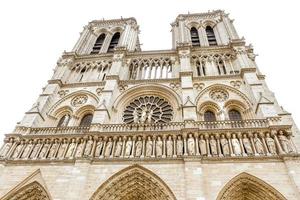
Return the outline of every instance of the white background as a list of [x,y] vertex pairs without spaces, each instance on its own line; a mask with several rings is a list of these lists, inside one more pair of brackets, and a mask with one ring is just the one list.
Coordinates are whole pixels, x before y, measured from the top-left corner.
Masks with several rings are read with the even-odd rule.
[[283,1],[275,0],[191,0],[153,0],[149,1],[141,0],[100,0],[96,1],[88,0],[81,1],[71,0],[53,0],[49,1],[33,0],[11,0],[7,1],[1,0],[0,5],[0,96],[0,140],[4,139],[3,134],[11,133],[16,123],[21,120],[25,112],[29,110],[52,75],[57,60],[65,49],[70,52],[85,24],[95,19],[108,19],[124,17],[135,17],[140,25],[141,34],[139,35],[143,50],[166,49],[171,49],[171,28],[170,23],[174,21],[178,14],[194,13],[217,9],[222,9],[229,13],[231,18],[235,19],[234,24],[240,36],[245,36],[247,44],[252,43],[257,54],[258,52],[257,63],[263,74],[267,75],[267,84],[276,95],[278,101],[288,111],[292,113],[297,124],[300,124],[299,96],[300,86],[300,57],[299,53],[300,43],[300,11],[300,7],[296,0],[287,0]]

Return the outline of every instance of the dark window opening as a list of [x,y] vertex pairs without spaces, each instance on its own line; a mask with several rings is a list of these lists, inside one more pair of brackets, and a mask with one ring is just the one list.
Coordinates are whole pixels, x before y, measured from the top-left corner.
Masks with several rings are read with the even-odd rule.
[[120,35],[120,33],[118,32],[114,34],[111,40],[110,44],[108,48],[108,52],[113,52],[115,47],[117,46],[119,41]]
[[190,31],[191,36],[192,46],[200,46],[200,42],[198,32],[196,28],[194,27],[192,27]]
[[206,33],[209,45],[210,46],[216,46],[217,44],[216,38],[214,33],[214,29],[213,31],[212,27],[208,26],[206,28]]
[[100,35],[97,39],[93,47],[91,54],[97,54],[99,53],[104,42],[105,36],[104,32],[103,34]]

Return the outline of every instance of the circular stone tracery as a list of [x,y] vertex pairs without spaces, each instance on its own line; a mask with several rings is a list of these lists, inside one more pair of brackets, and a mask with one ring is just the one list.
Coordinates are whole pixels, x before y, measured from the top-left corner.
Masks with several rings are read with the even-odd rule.
[[212,90],[209,95],[210,95],[210,98],[218,102],[223,102],[227,100],[229,96],[228,92],[222,89],[214,89],[216,90]]
[[159,97],[151,96],[145,96],[134,99],[125,109],[123,115],[123,121],[128,124],[135,123],[167,123],[171,121],[173,116],[173,110],[170,104],[165,100]]

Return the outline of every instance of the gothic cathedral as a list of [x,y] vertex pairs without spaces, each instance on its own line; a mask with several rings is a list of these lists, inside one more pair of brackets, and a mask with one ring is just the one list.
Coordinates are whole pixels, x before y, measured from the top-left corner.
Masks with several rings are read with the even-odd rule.
[[139,27],[135,18],[128,18],[92,21],[85,27],[72,51],[64,53],[58,61],[53,75],[33,106],[16,126],[13,132],[5,135],[4,143],[0,151],[0,200],[295,200],[300,199],[300,157],[297,150],[300,146],[300,134],[290,114],[280,106],[266,84],[264,75],[260,73],[255,61],[255,55],[251,45],[246,45],[244,39],[239,37],[228,14],[220,10],[210,12],[193,14],[180,14],[171,25],[172,31],[172,50],[141,51],[138,34]]

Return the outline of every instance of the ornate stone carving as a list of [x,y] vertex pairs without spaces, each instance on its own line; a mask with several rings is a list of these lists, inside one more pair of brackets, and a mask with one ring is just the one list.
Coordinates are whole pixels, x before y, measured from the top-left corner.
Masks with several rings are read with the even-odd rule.
[[157,157],[161,157],[163,154],[163,143],[160,136],[157,137],[156,146],[156,155]]
[[152,153],[153,143],[153,141],[152,141],[150,136],[147,137],[146,146],[146,151],[145,156],[147,157],[151,157]]
[[223,133],[221,136],[221,137],[220,141],[222,150],[223,151],[223,155],[226,156],[230,156],[230,150],[229,143],[227,139]]
[[126,142],[125,148],[125,152],[124,156],[127,158],[130,157],[133,143],[130,136],[129,138],[128,136],[128,140]]
[[84,152],[84,157],[90,157],[91,155],[93,144],[94,143],[92,137],[89,137],[87,142],[86,145]]
[[257,133],[255,133],[254,136],[253,140],[256,150],[258,154],[263,155],[264,153],[264,149],[263,144],[260,139],[260,137],[259,139]]
[[173,82],[168,85],[172,88],[172,89],[177,90],[180,88],[180,83],[178,82]]
[[110,157],[111,155],[113,144],[112,138],[110,137],[109,137],[107,142],[106,145],[105,151],[104,154],[105,157]]
[[67,159],[68,158],[72,158],[74,153],[75,148],[76,146],[75,139],[72,139],[71,142],[71,144],[70,144],[66,154]]
[[49,141],[50,140],[46,140],[46,141],[41,150],[38,157],[42,159],[45,159],[47,157],[47,153],[50,146]]
[[253,152],[252,148],[251,143],[246,134],[245,135],[244,133],[243,138],[242,140],[245,151],[248,155],[252,155],[253,153]]
[[203,83],[195,83],[193,84],[193,88],[194,88],[199,91],[201,91],[205,86],[205,84]]
[[232,147],[235,155],[240,156],[242,154],[241,149],[241,147],[238,139],[237,139],[235,134],[233,134],[231,141],[232,139]]
[[230,84],[234,87],[238,89],[238,87],[239,89],[242,83],[241,81],[231,81]]
[[212,156],[217,156],[218,154],[217,147],[217,143],[213,135],[211,135],[210,138],[209,142]]
[[143,96],[145,97],[140,97],[131,102],[125,109],[123,115],[123,121],[128,124],[133,123],[142,123],[140,124],[149,123],[166,123],[171,121],[173,116],[173,109],[169,103],[165,100],[161,98],[152,96]]
[[71,102],[71,105],[75,107],[78,107],[86,103],[88,99],[88,96],[86,95],[79,95],[75,97],[74,97]]
[[58,140],[56,138],[50,149],[48,155],[49,158],[55,158],[56,156],[57,149],[59,146]]
[[140,157],[142,154],[142,150],[143,146],[142,148],[143,143],[140,136],[138,136],[137,139],[135,146],[135,157]]
[[60,97],[61,98],[65,97],[69,92],[69,90],[60,90],[58,93]]
[[200,135],[200,138],[198,144],[199,142],[200,153],[202,156],[206,156],[207,155],[207,151],[206,142],[203,135]]
[[280,130],[279,132],[278,139],[284,152],[287,153],[292,153],[293,151],[293,149],[291,145],[289,140],[288,139],[284,134],[283,131]]
[[181,136],[179,136],[181,135],[177,136],[177,140],[176,144],[177,142],[176,147],[176,151],[178,156],[182,156],[183,154],[183,141]]
[[192,134],[189,134],[188,136],[187,143],[188,151],[188,155],[195,155],[195,141]]
[[173,144],[172,137],[169,135],[166,142],[167,152],[167,157],[172,157],[173,155]]
[[6,155],[7,155],[9,151],[12,146],[13,143],[11,142],[13,142],[11,138],[8,143],[5,143],[1,150],[0,154],[0,158],[6,157]]
[[99,138],[99,140],[96,145],[95,156],[96,157],[100,157],[100,155],[101,155],[104,143],[102,138]]
[[57,156],[60,160],[61,159],[64,157],[64,154],[67,148],[68,144],[66,139],[64,139],[58,151]]
[[214,89],[216,90],[212,90],[209,94],[211,99],[212,99],[218,102],[222,102],[226,101],[229,97],[229,96],[228,92],[222,89]]
[[276,149],[275,142],[273,138],[271,138],[269,133],[266,134],[266,140],[265,138],[266,142],[266,143],[270,153],[274,155],[275,153],[276,155]]
[[122,153],[123,142],[121,137],[119,137],[116,143],[115,148],[115,154],[114,152],[115,157],[119,157],[123,154]]

